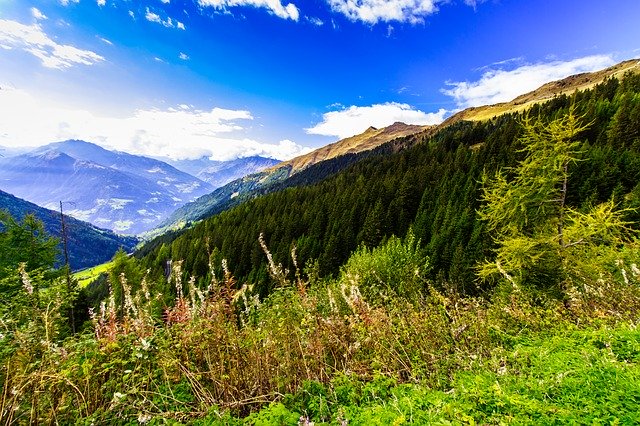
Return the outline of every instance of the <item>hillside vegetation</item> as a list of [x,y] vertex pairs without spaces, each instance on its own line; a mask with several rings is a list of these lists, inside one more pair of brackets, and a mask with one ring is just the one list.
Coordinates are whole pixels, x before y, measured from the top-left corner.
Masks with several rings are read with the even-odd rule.
[[[393,125],[380,129],[371,127],[364,132],[317,149],[311,152],[277,164],[261,172],[251,174],[235,180],[217,189],[178,209],[156,229],[146,234],[147,239],[161,234],[188,226],[195,222],[229,209],[255,197],[302,184],[317,183],[325,178],[342,170],[349,165],[369,156],[382,155],[396,151],[402,147],[408,136],[428,131],[432,126],[407,125],[403,123],[394,123]],[[396,143],[390,144],[390,140]]]
[[[137,238],[115,234],[111,231],[97,227],[69,216],[65,215],[64,219],[65,223],[68,247],[69,263],[72,270],[78,270],[105,262],[111,259],[117,250],[121,248],[131,252],[138,242]],[[60,212],[43,208],[31,203],[13,196],[0,190],[0,212],[6,212],[18,221],[23,221],[27,215],[32,215],[44,224],[44,229],[48,234],[58,238],[58,248],[57,265],[64,263],[62,226]],[[0,228],[7,218],[0,215]]]
[[[361,245],[375,247],[391,235],[404,236],[410,227],[420,239],[432,265],[429,278],[444,280],[473,295],[477,292],[473,267],[495,247],[485,225],[475,214],[480,207],[482,174],[513,166],[524,154],[518,141],[522,131],[520,114],[507,114],[488,121],[455,123],[429,137],[420,134],[408,148],[393,155],[377,155],[366,158],[315,184],[293,187],[255,199],[207,219],[178,234],[167,234],[149,243],[137,253],[145,269],[150,268],[154,279],[158,279],[164,263],[171,258],[184,260],[184,280],[192,275],[207,282],[209,253],[218,261],[227,258],[238,277],[255,283],[263,296],[269,292],[267,265],[255,240],[261,232],[274,254],[290,271],[295,268],[288,254],[295,244],[301,266],[316,263],[321,276],[335,274],[353,251]],[[569,96],[563,95],[531,109],[528,115],[546,120],[565,115],[571,106],[590,126],[578,135],[579,160],[570,164],[567,171],[571,181],[566,194],[566,204],[575,209],[582,209],[612,199],[622,208],[634,208],[640,204],[640,76],[629,73],[624,80],[610,79],[592,89]],[[638,213],[627,211],[628,221],[638,221]]]
[[[638,236],[640,186],[640,75],[626,74],[570,96],[561,95],[522,114],[509,114],[484,122],[459,122],[430,135],[421,135],[394,154],[366,157],[321,182],[268,194],[203,221],[190,230],[157,239],[133,257],[117,252],[107,280],[90,285],[84,293],[51,268],[53,247],[44,232],[26,233],[32,237],[12,244],[15,255],[0,267],[0,363],[3,390],[0,411],[4,424],[248,424],[259,425],[482,424],[637,424],[640,398],[640,250]],[[77,326],[83,302],[94,305],[82,330]]]

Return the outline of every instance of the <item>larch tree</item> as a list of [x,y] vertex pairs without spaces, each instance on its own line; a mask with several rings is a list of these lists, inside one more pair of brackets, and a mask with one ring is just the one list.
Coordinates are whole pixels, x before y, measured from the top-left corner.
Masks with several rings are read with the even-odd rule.
[[506,280],[516,289],[523,285],[549,289],[572,289],[579,283],[600,281],[621,262],[620,255],[625,244],[630,242],[632,232],[624,218],[624,211],[616,209],[613,199],[580,212],[566,204],[569,188],[570,166],[580,160],[580,134],[590,126],[570,108],[567,114],[548,123],[526,116],[522,122],[523,132],[519,140],[524,158],[516,167],[499,171],[493,176],[483,175],[482,206],[479,213],[496,245],[494,256],[478,265],[479,276],[484,279],[499,277]]

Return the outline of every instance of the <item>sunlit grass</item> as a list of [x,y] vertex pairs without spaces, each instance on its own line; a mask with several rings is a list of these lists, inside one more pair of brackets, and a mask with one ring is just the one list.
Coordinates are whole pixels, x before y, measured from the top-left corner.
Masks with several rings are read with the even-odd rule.
[[109,271],[114,262],[110,261],[90,268],[88,268],[78,271],[73,274],[73,278],[77,280],[78,284],[81,288],[85,287],[94,280],[101,274]]

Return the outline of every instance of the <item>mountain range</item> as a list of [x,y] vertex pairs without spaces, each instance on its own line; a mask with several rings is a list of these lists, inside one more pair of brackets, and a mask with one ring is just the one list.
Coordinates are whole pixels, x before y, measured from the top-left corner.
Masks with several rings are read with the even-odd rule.
[[0,189],[46,208],[57,209],[61,200],[65,212],[77,218],[123,234],[135,235],[155,227],[173,211],[187,202],[212,191],[218,186],[245,174],[274,165],[277,160],[254,157],[238,159],[230,162],[215,162],[205,158],[190,165],[203,180],[160,160],[106,149],[88,142],[77,140],[69,140],[46,145],[25,153],[7,149],[4,157],[0,157]]
[[433,126],[408,125],[404,123],[397,122],[382,129],[370,127],[362,133],[319,148],[311,152],[280,163],[260,172],[246,175],[227,184],[177,209],[156,229],[146,234],[146,238],[153,237],[171,229],[179,229],[193,222],[227,209],[249,199],[290,186],[314,183],[340,170],[368,154],[373,155],[375,149],[391,141],[431,130]]
[[[395,147],[387,147],[393,152],[406,148],[421,141],[407,136],[422,134],[423,140],[441,130],[462,121],[477,121],[486,120],[510,113],[518,113],[559,96],[572,94],[579,90],[586,90],[610,78],[621,78],[627,73],[636,73],[640,71],[640,61],[635,59],[625,61],[600,71],[578,74],[556,81],[550,82],[531,92],[518,96],[512,101],[478,107],[471,107],[455,113],[437,126],[419,126],[396,123],[381,129],[371,127],[361,134],[350,137],[318,149],[312,152],[278,164],[261,172],[246,176],[231,182],[179,208],[155,229],[144,236],[149,237],[157,236],[170,229],[180,229],[187,225],[225,210],[257,196],[289,187],[317,182],[366,156],[378,153],[387,154],[383,146],[394,140],[404,138],[404,142],[396,143]],[[312,172],[308,169],[319,166]],[[357,153],[357,157],[348,157]]]
[[[69,263],[72,270],[78,270],[108,261],[120,247],[129,252],[135,247],[138,242],[136,238],[119,235],[108,230],[99,228],[69,216],[65,215],[64,220],[68,245]],[[15,219],[20,222],[26,214],[32,214],[43,223],[46,232],[60,240],[59,247],[58,265],[63,262],[61,217],[60,212],[43,208],[0,190],[0,210],[6,210]]]
[[251,156],[225,161],[220,161],[212,160],[206,157],[193,160],[178,160],[164,159],[167,163],[208,183],[215,188],[221,187],[230,182],[242,177],[276,165],[281,163],[279,160],[257,156]]
[[[207,276],[211,259],[206,253],[212,253],[232,266],[237,279],[255,283],[261,295],[271,292],[267,265],[257,240],[260,235],[270,251],[269,257],[281,262],[283,268],[293,271],[300,265],[311,265],[321,277],[336,274],[355,250],[373,249],[392,236],[414,235],[428,258],[430,272],[424,282],[449,283],[458,291],[477,293],[476,268],[494,248],[491,232],[477,214],[482,205],[482,176],[490,176],[498,170],[512,170],[522,157],[523,104],[533,119],[549,124],[571,113],[588,128],[576,136],[580,160],[570,165],[566,204],[577,211],[613,199],[620,204],[626,223],[637,225],[640,220],[640,67],[636,59],[595,73],[576,75],[544,86],[511,102],[462,111],[440,125],[389,141],[367,151],[343,154],[308,166],[295,173],[291,164],[276,167],[231,183],[176,211],[195,220],[184,220],[185,229],[165,233],[148,242],[135,253],[145,268],[156,268],[169,259],[181,259],[185,276]],[[290,258],[294,246],[297,259]]]

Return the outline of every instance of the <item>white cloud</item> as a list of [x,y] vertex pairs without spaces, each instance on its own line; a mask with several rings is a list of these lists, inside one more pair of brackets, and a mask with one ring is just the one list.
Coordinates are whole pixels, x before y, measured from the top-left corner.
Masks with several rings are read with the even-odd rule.
[[369,106],[352,106],[323,114],[323,121],[310,128],[305,129],[306,133],[330,136],[336,136],[341,139],[361,133],[371,126],[378,128],[389,126],[395,122],[403,122],[407,124],[424,125],[437,124],[442,122],[447,111],[442,109],[434,113],[427,113],[413,108],[407,104],[390,102],[382,104],[376,104]]
[[97,0],[97,2],[96,2],[99,7],[102,7],[106,5],[106,0]]
[[80,49],[70,45],[59,44],[47,35],[39,24],[27,25],[22,24],[16,21],[0,19],[0,44],[14,48],[18,48],[35,56],[40,59],[44,67],[59,69],[68,68],[78,64],[92,65],[105,59],[94,52]]
[[[151,22],[157,23],[162,25],[168,28],[177,28],[185,31],[185,27],[183,23],[172,18],[168,17],[164,20],[157,14],[153,12],[147,7],[146,10],[145,19]],[[130,14],[131,16],[131,11]]]
[[323,26],[324,24],[324,22],[319,18],[315,17],[311,17],[305,16],[305,19],[310,23],[316,26]]
[[105,38],[101,37],[98,36],[98,39],[104,43],[110,45],[114,45],[112,44],[114,43],[109,40]]
[[260,8],[265,8],[275,15],[283,19],[290,19],[294,21],[299,21],[299,9],[292,3],[287,4],[286,6],[281,3],[281,0],[198,0],[198,4],[203,7],[212,7],[221,10],[225,10],[230,7],[249,6]]
[[375,24],[379,22],[389,22],[393,21],[406,22],[414,24],[424,22],[425,17],[437,12],[437,3],[444,2],[443,0],[327,0],[333,11],[342,14],[352,21],[360,21],[371,24]]
[[286,160],[309,150],[286,139],[277,143],[267,143],[242,136],[244,123],[254,119],[250,111],[215,108],[200,110],[185,104],[168,109],[151,109],[137,110],[132,113],[117,117],[99,115],[90,111],[69,107],[34,96],[24,91],[3,85],[0,91],[0,109],[3,113],[3,125],[0,131],[0,145],[13,147],[36,146],[56,141],[75,138],[97,143],[106,147],[149,156],[162,156],[180,159],[209,156],[215,159],[224,160],[251,155],[263,155]]
[[60,4],[65,7],[72,3],[77,4],[78,4],[80,0],[59,0]]
[[135,20],[135,15],[133,11],[131,10],[129,10],[128,13],[131,18]]
[[190,59],[190,57],[186,54],[182,52],[180,52],[179,57],[179,59],[184,60],[185,60],[185,61]]
[[[490,69],[484,72],[481,78],[474,82],[448,82],[449,89],[442,89],[443,93],[454,98],[459,108],[485,105],[511,101],[518,96],[536,89],[546,83],[564,78],[574,74],[594,71],[613,65],[615,62],[611,56],[603,55],[594,55],[567,61],[556,61],[523,65],[510,70],[498,69]],[[513,60],[503,61],[503,64],[510,64]]]
[[45,20],[49,18],[45,15],[38,9],[34,7],[33,6],[30,10],[33,17],[37,20]]

